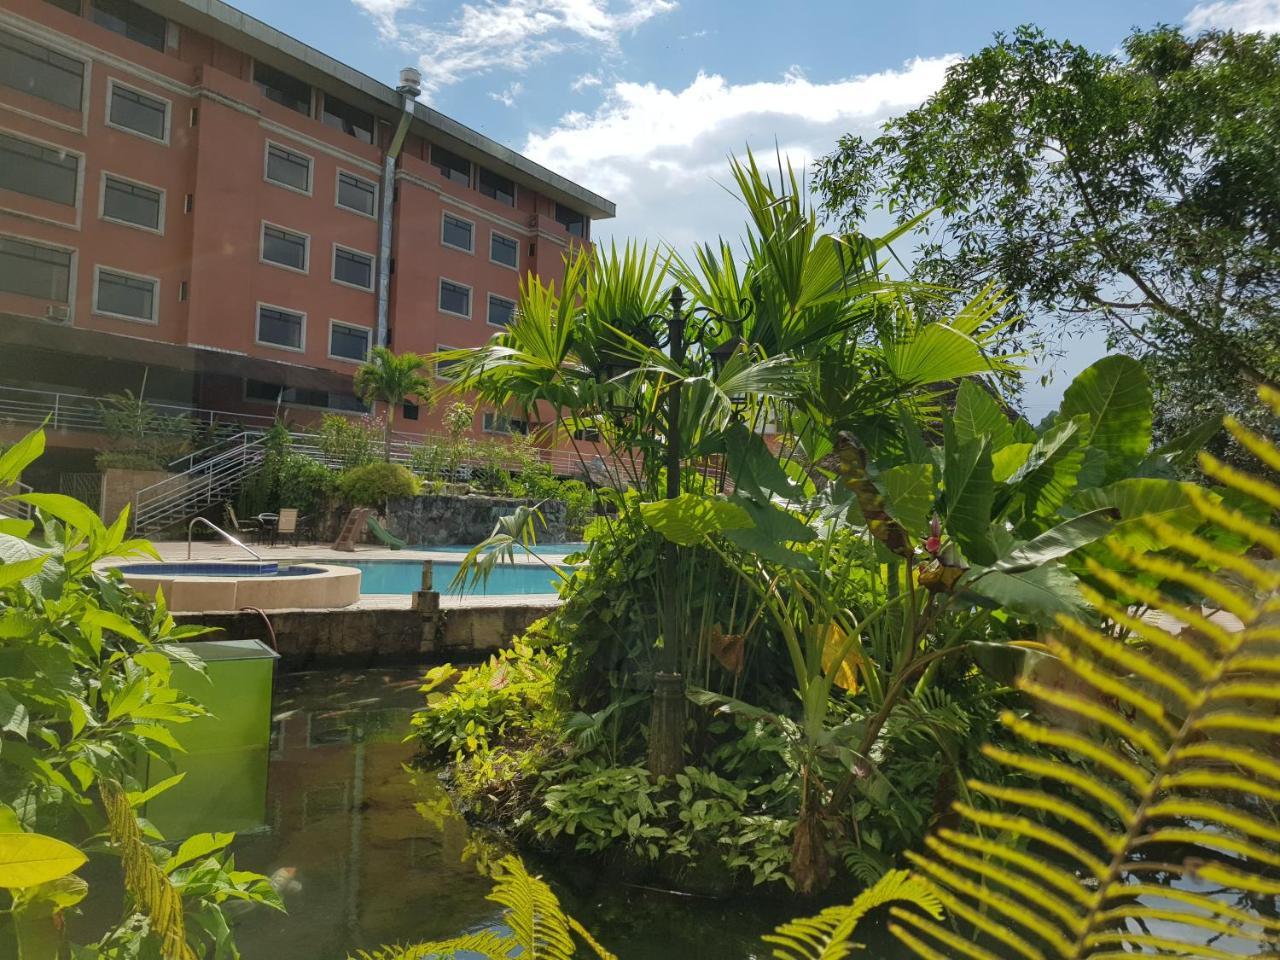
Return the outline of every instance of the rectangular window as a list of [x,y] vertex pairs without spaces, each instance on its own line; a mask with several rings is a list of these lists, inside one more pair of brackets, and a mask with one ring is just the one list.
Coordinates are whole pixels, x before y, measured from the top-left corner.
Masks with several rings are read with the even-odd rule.
[[372,145],[373,139],[374,119],[372,115],[347,103],[327,93],[324,96],[324,103],[322,119],[325,124]]
[[487,321],[490,325],[504,327],[508,326],[513,319],[516,306],[515,301],[490,293],[488,300],[488,314]]
[[161,191],[108,175],[104,177],[102,214],[103,218],[159,231],[162,227],[163,195]]
[[[450,369],[454,367],[461,361],[455,360],[437,360],[435,363],[435,376],[440,379],[445,380],[451,380],[455,378],[449,373]],[[437,352],[443,352],[452,351],[459,348],[440,344],[437,344]]]
[[72,252],[51,248],[10,237],[0,237],[0,292],[69,304],[69,296],[72,262]]
[[334,321],[330,327],[330,345],[329,352],[331,357],[363,362],[367,357],[369,345],[370,331],[365,328],[352,326]]
[[561,204],[557,203],[555,207],[555,218],[557,222],[564,226],[570,234],[579,237],[585,237],[585,231],[586,219],[585,215]]
[[572,435],[574,440],[586,442],[599,442],[601,438],[600,432],[597,428],[586,427],[573,430]]
[[444,177],[449,180],[464,185],[470,185],[471,164],[468,160],[444,148],[433,145],[431,149],[431,163],[438,168]]
[[80,61],[70,58],[7,32],[0,32],[0,84],[21,92],[76,111],[81,111],[83,102],[84,76],[84,64]]
[[447,246],[462,250],[469,253],[473,252],[473,223],[448,214],[444,214],[442,225],[442,243]]
[[497,414],[490,412],[484,412],[482,423],[484,432],[489,433],[520,434],[527,435],[529,430],[528,421],[503,414]]
[[305,193],[311,193],[311,160],[306,156],[269,143],[267,147],[266,170],[266,179],[278,184]]
[[303,272],[308,270],[308,236],[266,224],[263,224],[261,255],[263,260]]
[[515,185],[513,181],[507,178],[480,166],[478,173],[478,189],[482,194],[509,206],[515,206]]
[[79,161],[76,156],[0,133],[0,188],[74,207],[77,199]]
[[159,51],[164,51],[167,26],[165,18],[129,0],[92,0],[91,20],[100,26]]
[[371,290],[373,286],[373,257],[369,255],[341,247],[334,246],[333,280],[367,290]]
[[377,189],[376,184],[345,172],[339,172],[337,180],[337,205],[370,216],[375,216]]
[[178,301],[183,302],[188,301],[189,289],[188,281],[184,280],[179,282]]
[[184,195],[184,212],[188,214],[193,213],[194,203],[194,196],[191,192]]
[[253,81],[267,99],[307,116],[311,114],[312,91],[310,86],[302,81],[265,63],[255,61],[253,68]]
[[100,267],[97,271],[93,310],[97,313],[103,313],[148,322],[155,322],[157,281],[116,272]]
[[402,406],[402,419],[409,421],[415,421],[419,420],[419,405],[406,402]]
[[163,100],[152,97],[109,81],[109,94],[108,123],[162,143],[167,139],[168,121],[168,104]]
[[471,290],[467,286],[441,279],[440,283],[439,308],[442,311],[470,318],[470,304]]
[[518,241],[494,232],[491,235],[491,244],[490,257],[491,261],[514,268],[518,268],[518,254],[519,246]]
[[304,337],[305,315],[291,311],[264,305],[258,307],[257,328],[257,340],[262,343],[300,351],[304,348]]

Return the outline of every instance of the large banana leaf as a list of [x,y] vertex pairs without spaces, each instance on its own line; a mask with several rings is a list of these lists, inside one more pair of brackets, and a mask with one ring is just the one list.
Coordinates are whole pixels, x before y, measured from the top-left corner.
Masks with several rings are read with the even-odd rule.
[[1100,359],[1078,375],[1065,392],[1059,415],[1064,419],[1085,414],[1091,421],[1084,431],[1084,445],[1094,447],[1106,454],[1104,481],[1109,482],[1129,475],[1147,453],[1151,442],[1152,416],[1152,393],[1146,371],[1138,361],[1122,355],[1112,355]]
[[959,440],[949,420],[945,432],[943,481],[946,509],[943,521],[945,528],[970,562],[990,565],[996,558],[989,533],[995,491],[989,442],[985,436],[964,440]]

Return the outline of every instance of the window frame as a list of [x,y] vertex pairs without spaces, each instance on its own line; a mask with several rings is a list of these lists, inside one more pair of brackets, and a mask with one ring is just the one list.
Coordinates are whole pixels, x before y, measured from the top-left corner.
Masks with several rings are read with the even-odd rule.
[[[428,153],[428,162],[446,182],[470,188],[475,184],[475,172],[478,166],[476,162],[441,145],[430,143]],[[465,182],[459,179],[455,179],[450,173],[446,173],[440,164],[435,161],[433,153],[438,149],[454,158],[467,163],[467,178]]]
[[[157,326],[160,320],[161,288],[161,280],[157,277],[137,273],[103,264],[95,264],[94,269],[91,296],[91,314],[153,326]],[[152,282],[152,318],[142,318],[106,310],[99,306],[99,298],[101,275],[103,271],[130,279]]]
[[[515,180],[487,167],[478,165],[475,177],[475,189],[483,196],[500,205],[513,209],[517,209],[519,200],[519,187]],[[511,187],[511,200],[509,204],[498,197],[486,193],[482,184],[482,173],[487,173],[492,176],[507,181]]]
[[127,31],[123,32],[101,23],[95,18],[94,13],[97,4],[94,0],[90,0],[88,20],[95,25],[110,32],[162,54],[169,48],[170,28],[172,21],[162,14],[158,14],[139,4],[130,2],[130,6],[140,7],[143,12],[152,14],[160,19],[163,25],[163,32],[160,38],[160,46],[156,47],[134,36],[130,36]]
[[[528,420],[493,411],[482,411],[481,429],[483,433],[500,436],[513,436],[517,435],[528,436],[532,427]],[[524,429],[520,431],[509,429],[504,430],[495,428],[498,420],[503,420],[509,425],[513,422],[518,422],[524,424]]]
[[[433,361],[432,366],[432,374],[434,378],[446,382],[455,382],[456,378],[447,375],[440,372],[440,366],[438,361]],[[437,343],[436,346],[436,353],[445,351],[461,349],[459,347]],[[472,428],[474,428],[474,412],[473,414]]]
[[[450,212],[442,210],[440,234],[441,245],[449,249],[474,255],[476,235],[476,222]],[[458,222],[467,224],[470,228],[471,243],[469,248],[461,247],[448,242],[445,238],[445,229],[446,221],[451,218]]]
[[[305,353],[307,336],[307,312],[282,305],[258,300],[255,305],[255,344],[269,348],[287,351],[293,353]],[[261,312],[263,308],[279,311],[301,317],[300,332],[300,345],[295,347],[264,340],[260,337]]]
[[[332,282],[349,288],[367,292],[373,292],[376,286],[377,278],[377,257],[372,253],[335,242],[332,245],[330,278]],[[339,250],[368,258],[370,262],[370,283],[367,287],[358,285],[338,278],[336,274],[336,267]]]
[[[372,220],[377,220],[380,196],[380,184],[375,181],[366,178],[349,170],[338,167],[335,171],[334,185],[335,207]],[[344,175],[373,187],[373,197],[372,212],[368,213],[345,205],[340,202],[340,193],[341,179]]]
[[[166,202],[167,193],[164,188],[149,184],[105,169],[100,173],[98,215],[102,221],[162,236],[165,232]],[[153,191],[159,194],[158,227],[154,228],[107,215],[105,209],[108,179]]]
[[[263,155],[263,180],[269,184],[308,197],[313,195],[315,176],[315,157],[302,151],[266,138],[264,142]],[[308,166],[307,187],[305,190],[269,177],[269,166],[270,150],[274,147],[307,160]]]
[[[440,276],[438,284],[437,307],[438,312],[451,316],[471,320],[473,315],[474,307],[474,286],[446,277]],[[441,298],[444,283],[448,283],[465,288],[468,292],[468,313],[464,314],[449,310],[441,306]]]
[[[147,90],[133,85],[114,77],[108,77],[106,85],[106,98],[104,118],[105,126],[150,142],[170,146],[173,109],[172,100],[158,95]],[[111,107],[115,88],[122,88],[138,95],[164,104],[164,132],[162,138],[156,138],[149,134],[115,122],[111,119]]]
[[[81,125],[78,129],[83,133],[90,108],[92,79],[91,80],[92,61],[79,54],[73,54],[49,45],[28,35],[19,32],[7,24],[0,28],[0,33],[6,33],[24,43],[30,44],[69,60],[77,62],[81,65],[81,91],[79,104],[76,108],[68,107],[60,101],[51,100],[33,93],[17,90],[19,94],[32,97],[66,110],[74,110],[80,115]],[[41,115],[41,118],[60,127],[66,125]],[[31,116],[27,111],[18,110],[24,115]]]
[[73,323],[78,292],[77,287],[79,256],[79,250],[75,247],[15,233],[0,233],[0,238],[16,241],[31,246],[51,250],[69,255],[67,286],[67,298],[65,302],[46,297],[34,297],[30,295],[1,290],[0,293],[37,300],[46,300],[64,307],[68,312],[67,323]]
[[[553,218],[565,231],[569,235],[577,238],[586,242],[588,234],[590,219],[588,215],[556,200],[553,212]],[[561,209],[577,215],[580,219],[581,227],[581,233],[575,233],[569,224],[559,218]]]
[[[259,229],[259,262],[263,264],[303,275],[309,275],[312,240],[311,235],[299,230],[274,222],[262,218]],[[290,234],[303,237],[305,241],[304,252],[304,267],[300,269],[265,257],[265,232],[268,227]]]
[[[329,359],[346,363],[361,364],[366,361],[372,348],[373,332],[371,328],[348,322],[330,318],[329,325],[329,336],[327,350]],[[351,330],[356,330],[365,334],[366,343],[365,348],[365,357],[358,359],[350,358],[333,352],[333,333],[335,327],[341,327]]]
[[515,310],[518,305],[517,301],[513,299],[494,292],[487,293],[486,308],[486,322],[489,326],[504,330],[509,329],[510,324],[499,324],[495,323],[489,319],[490,313],[489,309],[494,299],[500,300],[510,304],[512,309],[512,319],[514,319]]
[[[377,116],[336,95],[332,94],[325,90],[320,90],[321,98],[316,118],[326,127],[351,137],[359,142],[374,146],[377,140]],[[369,139],[365,140],[359,135],[346,129],[346,119],[338,114],[329,112],[329,103],[331,99],[341,107],[353,113],[361,114],[369,119]],[[329,116],[341,121],[343,125],[336,125],[328,120]]]
[[[503,233],[495,229],[490,229],[490,245],[489,258],[490,262],[508,269],[519,272],[520,255],[522,244],[520,240]],[[515,260],[515,264],[509,264],[497,259],[493,258],[493,244],[495,236],[510,241],[514,244]]]
[[[316,90],[314,86],[265,61],[253,58],[249,73],[250,82],[259,93],[270,102],[303,116],[313,119],[315,111],[315,100]],[[260,65],[306,87],[308,91],[307,109],[305,112],[292,105],[286,104],[268,95],[264,89],[264,84],[260,83],[256,77],[256,71]]]
[[[84,202],[85,186],[86,156],[83,152],[25,134],[13,129],[0,127],[0,134],[45,150],[58,152],[76,158],[75,195],[72,204],[66,204],[37,195],[13,190],[7,191],[43,203],[50,203],[60,207],[67,207],[75,212],[75,222],[77,230]],[[68,225],[67,221],[35,215],[35,219],[64,226]],[[30,217],[30,213],[22,212],[21,216]],[[7,210],[11,208],[0,208]]]

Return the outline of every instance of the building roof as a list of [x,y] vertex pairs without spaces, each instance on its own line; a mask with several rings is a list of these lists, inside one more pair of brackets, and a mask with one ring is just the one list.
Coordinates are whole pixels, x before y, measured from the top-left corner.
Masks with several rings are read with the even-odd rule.
[[[350,98],[362,99],[385,120],[389,109],[398,118],[403,99],[396,89],[378,81],[219,0],[143,0],[147,4],[179,24],[183,24],[289,72],[321,89],[339,83],[363,96]],[[415,105],[415,130],[428,140],[467,155],[482,156],[489,167],[595,219],[612,218],[617,211],[614,203],[418,101]]]

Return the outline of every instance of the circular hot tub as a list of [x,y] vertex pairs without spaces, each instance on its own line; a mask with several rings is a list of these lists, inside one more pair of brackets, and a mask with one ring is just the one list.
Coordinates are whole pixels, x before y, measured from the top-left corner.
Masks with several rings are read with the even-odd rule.
[[328,609],[344,607],[357,601],[360,594],[360,571],[352,567],[314,563],[280,564],[273,562],[189,562],[152,562],[125,564],[118,567],[126,582],[140,591],[154,596],[157,589],[162,591],[169,609],[175,612],[229,611],[252,607],[268,610],[293,609]]

